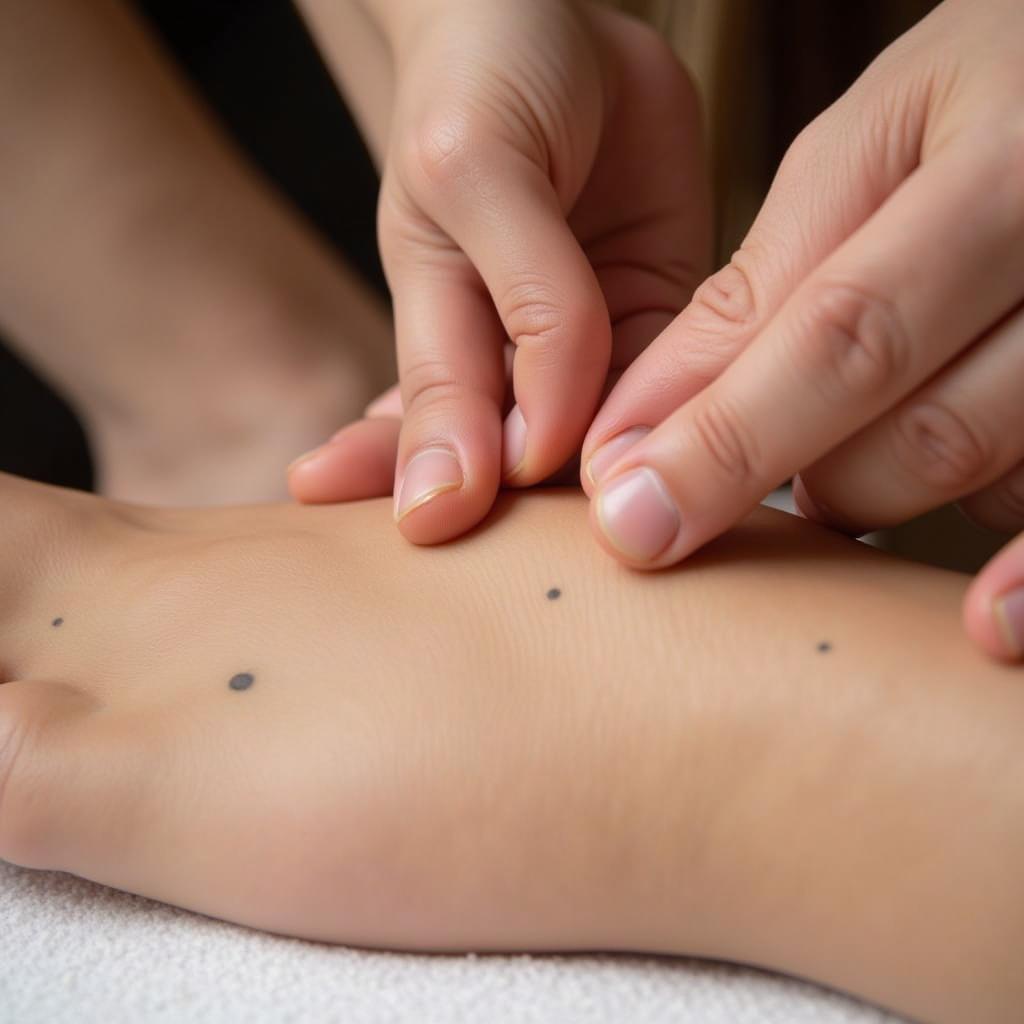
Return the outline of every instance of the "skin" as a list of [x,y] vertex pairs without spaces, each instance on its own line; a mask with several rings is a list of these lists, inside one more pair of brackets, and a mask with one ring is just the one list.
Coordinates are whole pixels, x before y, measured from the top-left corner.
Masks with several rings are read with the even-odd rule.
[[[382,447],[374,456],[373,483],[367,478],[361,430],[307,456],[289,483],[300,500],[327,501],[395,492],[400,532],[418,544],[456,537],[480,521],[494,502],[500,484],[524,487],[549,477],[575,456],[606,388],[683,307],[709,267],[710,217],[698,99],[690,80],[664,41],[651,28],[596,4],[546,0],[367,0],[361,4],[303,0],[302,8],[371,138],[383,146],[379,244],[393,299],[403,418],[397,452]],[[362,87],[342,26],[361,10],[375,27],[393,73],[387,106]],[[428,471],[406,472],[423,450],[448,455],[431,459]]]
[[[799,473],[794,491],[804,515],[853,533],[892,524],[955,500],[981,524],[1014,534],[1024,526],[1024,413],[1017,394],[1024,369],[1024,255],[1019,170],[1024,130],[1019,101],[1024,78],[1017,42],[1024,28],[1024,8],[1011,0],[948,0],[882,54],[844,96],[806,128],[790,149],[749,235],[730,263],[699,288],[690,306],[628,370],[597,415],[583,447],[584,467],[608,441],[629,431],[634,443],[620,448],[598,478],[584,472],[584,484],[595,501],[594,530],[610,554],[640,569],[672,565],[732,524],[781,481]],[[995,656],[1014,659],[1024,654],[1024,602],[1012,630],[998,629],[1007,589],[1024,586],[1024,550],[1017,544],[1003,553],[977,583],[977,599],[966,604],[965,621],[970,637]],[[610,509],[610,490],[639,469],[655,482],[677,518],[659,550],[632,551],[616,541],[615,518],[632,512]]]
[[[845,95],[804,130],[791,147],[749,235],[729,263],[701,285],[685,310],[631,364],[596,413],[583,444],[581,481],[594,503],[591,527],[608,554],[635,568],[658,569],[682,560],[747,514],[768,492],[796,474],[796,499],[805,516],[852,533],[894,524],[955,500],[981,524],[1012,534],[1024,527],[1024,411],[1018,391],[1024,370],[1024,212],[1019,185],[1024,124],[1019,101],[1024,82],[1018,42],[1024,29],[1024,9],[1017,0],[948,0],[884,52]],[[979,579],[963,618],[970,638],[997,658],[1024,658],[1024,545],[1010,546]],[[369,476],[356,480],[350,468],[392,458],[388,431],[364,425],[342,435],[291,483],[300,500],[348,499],[372,493]],[[543,426],[546,448],[564,458],[591,369],[584,356],[568,343],[529,387],[548,396]],[[470,484],[437,492],[401,528],[412,540],[429,541],[451,536],[477,521],[486,507]],[[475,335],[470,358],[439,347],[432,353],[434,377],[468,380],[467,357],[478,371],[486,355]],[[630,118],[662,127],[688,124],[686,109],[657,109],[641,91],[631,96]],[[545,281],[569,281],[570,269],[553,246],[534,262]],[[492,429],[464,415],[470,444],[492,445]],[[409,457],[408,436],[422,431],[418,421],[403,426],[399,466]],[[639,194],[656,190],[651,161]],[[693,180],[681,169],[676,183],[691,190]],[[616,140],[613,153],[634,152]],[[447,98],[424,90],[437,106]],[[444,2],[429,8],[441,19]]]
[[6,339],[71,401],[87,427],[97,465],[99,487],[110,496],[148,502],[198,504],[279,499],[285,496],[282,469],[342,419],[358,416],[367,400],[390,381],[391,328],[382,309],[296,213],[241,159],[124,3],[114,0],[13,0],[0,6],[0,326]]
[[[402,543],[382,501],[332,508],[143,509],[0,477],[5,528],[0,537],[0,856],[23,865],[63,870],[248,925],[315,939],[418,950],[640,950],[730,958],[804,975],[931,1021],[1013,1022],[1024,995],[1018,952],[1024,935],[1024,775],[1019,754],[1024,698],[1017,672],[984,660],[953,627],[966,586],[963,577],[894,560],[793,518],[763,509],[679,571],[637,575],[602,557],[580,528],[586,500],[571,491],[503,497],[485,528],[440,549]],[[229,685],[241,672],[253,677],[243,691]]]

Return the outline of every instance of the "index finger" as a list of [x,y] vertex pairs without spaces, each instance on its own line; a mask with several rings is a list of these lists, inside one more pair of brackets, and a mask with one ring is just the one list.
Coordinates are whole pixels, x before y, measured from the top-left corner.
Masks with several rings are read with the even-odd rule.
[[957,351],[1012,307],[1018,295],[1024,259],[1018,240],[1024,221],[1024,207],[1014,175],[1004,172],[1003,163],[976,145],[946,151],[911,175],[876,214],[803,281],[760,334],[714,382],[619,458],[603,476],[591,509],[595,530],[607,550],[636,567],[654,568],[673,564],[736,522],[770,491],[883,412],[949,360]]

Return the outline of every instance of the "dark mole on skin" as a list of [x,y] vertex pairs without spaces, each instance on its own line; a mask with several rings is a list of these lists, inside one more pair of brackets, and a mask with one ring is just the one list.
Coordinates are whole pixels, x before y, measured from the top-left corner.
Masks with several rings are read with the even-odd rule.
[[557,588],[552,588],[547,591],[546,596],[548,599],[553,601],[558,599],[561,595],[561,590]]
[[229,682],[229,687],[233,690],[241,691],[249,688],[254,683],[254,677],[252,673],[245,672],[234,675]]
[[63,617],[58,617],[53,619],[51,625],[54,627],[58,627],[62,625],[64,621]]
[[817,644],[817,648],[816,648],[819,653],[829,653],[832,649],[832,644],[827,641],[822,641]]

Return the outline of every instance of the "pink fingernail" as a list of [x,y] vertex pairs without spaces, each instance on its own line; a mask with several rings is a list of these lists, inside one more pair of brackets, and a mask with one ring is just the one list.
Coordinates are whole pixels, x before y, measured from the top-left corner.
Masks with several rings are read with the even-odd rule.
[[300,465],[309,465],[314,463],[331,445],[333,438],[323,444],[296,457],[287,467],[286,473],[290,473]]
[[525,420],[519,406],[515,405],[506,418],[503,429],[503,443],[502,474],[506,477],[514,475],[520,467],[525,458],[527,437],[527,428]]
[[810,498],[801,477],[798,475],[793,478],[791,488],[794,506],[798,514],[809,521],[824,524],[828,523],[821,510]]
[[627,450],[651,432],[651,428],[644,426],[634,426],[622,432],[600,446],[589,459],[587,463],[586,471],[591,483],[596,486],[609,467]]
[[444,493],[461,487],[464,479],[462,469],[456,456],[449,449],[433,447],[420,451],[406,464],[395,504],[395,518],[398,522],[411,512]]
[[680,517],[673,500],[660,475],[650,467],[641,467],[615,478],[597,496],[597,515],[600,526],[611,544],[626,557],[638,562],[648,562],[660,555],[674,539],[680,527]]
[[997,624],[1010,653],[1015,657],[1024,657],[1024,585],[1003,595],[993,601],[993,613]]

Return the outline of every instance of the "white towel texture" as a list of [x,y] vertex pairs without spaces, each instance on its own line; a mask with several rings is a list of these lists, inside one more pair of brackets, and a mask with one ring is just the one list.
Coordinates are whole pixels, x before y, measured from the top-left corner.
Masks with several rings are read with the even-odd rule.
[[355,1024],[763,1024],[898,1024],[897,1018],[844,997],[795,980],[736,967],[665,958],[630,956],[432,956],[363,951],[278,937],[219,922],[58,873],[26,871],[0,862],[0,1023],[9,1024],[146,1024],[151,1021],[195,1024],[304,1022]]

